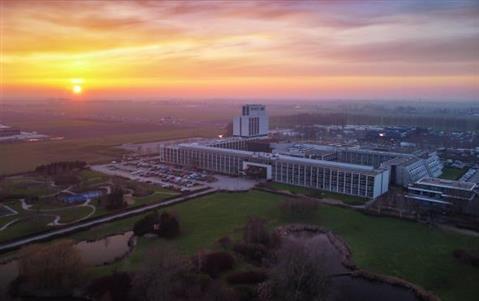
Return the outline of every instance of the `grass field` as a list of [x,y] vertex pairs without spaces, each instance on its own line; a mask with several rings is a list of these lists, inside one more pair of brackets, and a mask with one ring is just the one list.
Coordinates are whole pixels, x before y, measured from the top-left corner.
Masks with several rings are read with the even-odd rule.
[[[479,249],[479,239],[458,234],[445,232],[423,225],[396,219],[371,217],[352,210],[334,207],[323,206],[317,215],[303,222],[321,224],[345,238],[352,248],[354,261],[361,267],[375,272],[402,277],[438,294],[444,300],[449,301],[458,300],[462,301],[475,300],[479,294],[479,272],[476,268],[460,263],[453,258],[452,251],[458,248]],[[182,253],[193,254],[196,250],[213,247],[216,240],[226,235],[237,237],[241,234],[241,229],[248,217],[253,215],[267,218],[271,227],[292,221],[282,216],[277,205],[283,197],[259,191],[253,191],[248,193],[217,193],[171,207],[179,216],[183,232],[179,238],[172,241],[156,239],[140,239],[139,244],[131,256],[119,263],[95,269],[95,274],[99,275],[111,272],[112,269],[133,269],[138,266],[148,249],[155,245],[173,244]],[[134,217],[98,227],[74,235],[75,239],[98,238],[108,234],[131,230],[133,223],[141,217]]]
[[441,176],[440,177],[440,178],[445,179],[454,180],[458,180],[467,170],[467,168],[464,169],[451,167],[445,167]]
[[58,190],[51,186],[48,180],[39,177],[35,178],[31,177],[27,178],[23,177],[21,178],[14,177],[10,178],[6,178],[0,181],[0,194],[9,195],[39,196],[54,193]]
[[91,163],[103,162],[119,158],[125,151],[112,147],[126,143],[135,143],[183,138],[197,136],[201,136],[210,137],[217,134],[217,129],[209,128],[203,129],[182,129],[134,134],[114,135],[98,138],[62,140],[63,141],[42,141],[31,143],[0,144],[0,175],[10,174],[31,171],[39,165],[57,161],[82,160]]
[[330,199],[338,200],[350,205],[361,205],[368,201],[368,199],[361,197],[348,195],[337,193],[325,191],[316,190],[304,187],[295,186],[281,183],[269,183],[268,186],[274,189],[279,190],[283,190],[298,194],[302,194],[313,197],[320,197]]
[[[87,216],[92,212],[92,208],[86,207],[57,207],[55,211],[43,211],[45,209],[51,209],[53,208],[48,208],[36,207],[36,209],[29,211],[23,209],[19,200],[5,202],[4,204],[15,210],[19,214],[5,217],[0,217],[0,227],[1,227],[14,219],[20,219],[20,221],[1,231],[0,232],[0,242],[18,237],[24,235],[31,234],[53,228],[48,226],[48,223],[53,222],[56,215],[60,216],[59,223],[69,223]],[[40,208],[43,212],[39,212]]]
[[137,206],[146,204],[159,201],[163,199],[179,195],[179,193],[174,191],[169,190],[160,188],[156,188],[154,192],[152,194],[142,197],[134,197],[134,205]]

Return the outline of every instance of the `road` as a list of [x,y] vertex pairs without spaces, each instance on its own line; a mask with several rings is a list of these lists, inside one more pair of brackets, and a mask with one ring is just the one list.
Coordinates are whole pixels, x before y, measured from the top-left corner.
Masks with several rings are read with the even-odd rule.
[[23,239],[16,240],[16,241],[0,245],[0,252],[12,249],[18,248],[24,245],[44,240],[58,236],[68,234],[68,233],[98,225],[120,219],[126,218],[145,212],[158,208],[169,206],[187,200],[217,191],[213,188],[211,188],[206,190],[175,198],[167,201],[138,208],[96,219],[91,221],[87,221],[45,233]]

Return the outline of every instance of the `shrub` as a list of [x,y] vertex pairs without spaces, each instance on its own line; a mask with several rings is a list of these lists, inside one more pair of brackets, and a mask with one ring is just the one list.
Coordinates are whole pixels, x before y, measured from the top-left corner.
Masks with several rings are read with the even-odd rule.
[[310,199],[303,198],[297,199],[289,198],[291,199],[287,199],[280,203],[280,209],[285,215],[293,217],[307,217],[313,215],[317,210],[319,206],[318,201]]
[[171,238],[177,237],[180,233],[180,225],[177,216],[173,214],[166,211],[164,211],[159,217],[159,223],[158,228],[156,232],[160,237]]
[[224,285],[221,281],[217,280],[218,281],[212,281],[208,287],[202,299],[200,300],[207,301],[240,301],[237,291],[231,288]]
[[269,245],[271,236],[266,228],[266,220],[255,217],[250,217],[247,222],[244,228],[244,241],[247,243],[258,244]]
[[131,279],[128,273],[118,273],[114,272],[112,275],[101,277],[92,282],[88,288],[88,293],[96,299],[100,299],[107,294],[109,295],[111,301],[119,301],[126,300],[130,290],[131,286]]
[[134,234],[138,236],[141,236],[148,233],[154,233],[155,231],[155,225],[159,225],[159,217],[158,212],[155,211],[148,214],[144,217],[135,223],[133,229]]
[[475,254],[472,253],[462,249],[455,249],[453,253],[454,257],[463,262],[467,264],[469,264],[476,267],[479,267],[479,255]]
[[227,278],[228,283],[233,284],[256,284],[262,282],[263,282],[267,279],[267,275],[265,272],[258,270],[252,270],[248,271],[239,272],[229,275]]
[[245,285],[238,285],[234,287],[239,299],[239,301],[253,301],[258,300],[258,292],[255,286]]
[[193,258],[193,263],[197,268],[200,271],[209,275],[213,278],[216,278],[219,274],[228,270],[232,269],[235,263],[234,257],[227,252],[218,251],[220,252],[213,252],[205,254],[199,254]]
[[188,271],[183,273],[176,277],[171,289],[173,297],[172,300],[201,300],[201,298],[208,289],[211,282],[211,278],[205,274],[196,273],[193,271]]
[[227,249],[231,249],[233,243],[230,237],[229,236],[225,236],[225,237],[220,238],[217,242],[222,248]]
[[261,264],[263,260],[268,254],[268,250],[265,246],[261,244],[243,243],[237,243],[233,246],[233,250],[239,254],[243,255],[247,260],[256,264]]

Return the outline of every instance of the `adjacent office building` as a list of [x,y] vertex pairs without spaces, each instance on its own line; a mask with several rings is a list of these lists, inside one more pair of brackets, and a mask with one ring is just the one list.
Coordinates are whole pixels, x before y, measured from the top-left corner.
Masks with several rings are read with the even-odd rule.
[[425,177],[409,185],[406,197],[429,209],[448,210],[461,213],[473,213],[468,211],[474,207],[473,201],[476,195],[476,184],[472,183],[435,178]]

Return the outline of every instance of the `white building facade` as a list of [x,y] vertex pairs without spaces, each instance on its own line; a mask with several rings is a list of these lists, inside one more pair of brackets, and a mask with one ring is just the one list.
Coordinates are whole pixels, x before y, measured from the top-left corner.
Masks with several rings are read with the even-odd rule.
[[268,135],[269,127],[269,123],[267,113],[264,105],[253,104],[250,104],[242,106],[242,115],[234,118],[233,123],[233,136],[240,137],[259,137]]

